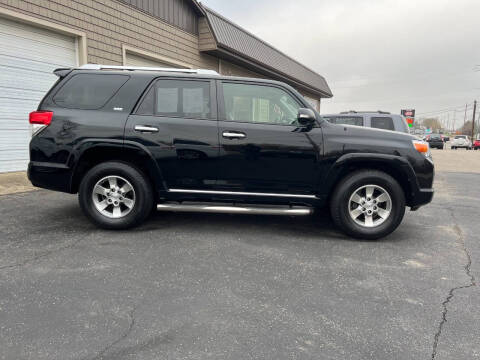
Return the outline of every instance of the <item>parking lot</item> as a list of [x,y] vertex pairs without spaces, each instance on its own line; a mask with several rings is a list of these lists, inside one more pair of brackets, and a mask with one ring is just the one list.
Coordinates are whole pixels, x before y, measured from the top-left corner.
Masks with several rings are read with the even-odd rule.
[[98,230],[82,216],[75,196],[40,190],[0,196],[0,359],[382,359],[480,359],[480,293],[476,281],[480,276],[480,152],[439,150],[433,152],[437,167],[435,199],[432,204],[415,212],[408,212],[401,227],[388,238],[375,242],[351,240],[335,230],[327,214],[320,212],[311,217],[290,217],[163,213],[154,215],[145,225],[132,231],[116,232]]

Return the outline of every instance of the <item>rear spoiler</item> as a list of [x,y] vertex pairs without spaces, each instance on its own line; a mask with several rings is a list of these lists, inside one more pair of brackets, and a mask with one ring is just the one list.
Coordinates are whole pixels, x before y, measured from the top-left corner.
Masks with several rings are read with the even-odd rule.
[[67,76],[73,69],[71,68],[58,68],[53,71],[54,74],[60,78],[63,78]]

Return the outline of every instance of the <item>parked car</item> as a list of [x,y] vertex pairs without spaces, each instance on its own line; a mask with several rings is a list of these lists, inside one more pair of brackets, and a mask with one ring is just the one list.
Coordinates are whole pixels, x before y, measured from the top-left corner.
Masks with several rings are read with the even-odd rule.
[[469,136],[465,135],[456,135],[451,143],[451,149],[453,149],[455,150],[459,148],[464,148],[468,150],[471,150],[472,148],[472,143]]
[[401,115],[397,115],[382,111],[370,112],[357,112],[352,110],[352,111],[345,112],[338,114],[321,115],[327,121],[334,124],[351,125],[375,128],[386,130],[397,131],[406,133],[410,133],[408,125],[405,118]]
[[310,214],[315,208],[328,205],[335,224],[348,235],[359,238],[376,239],[393,232],[402,221],[406,206],[414,210],[430,202],[433,196],[434,167],[427,144],[410,135],[397,132],[376,130],[360,127],[339,126],[325,121],[297,91],[283,83],[269,80],[225,77],[210,71],[177,69],[148,69],[95,65],[54,71],[60,79],[45,96],[37,110],[30,114],[30,123],[44,126],[32,136],[28,177],[35,186],[78,195],[81,208],[87,217],[100,227],[110,229],[126,229],[141,224],[154,208],[163,211],[190,211],[301,215]]
[[430,147],[431,148],[444,149],[444,140],[441,134],[432,134],[428,136],[426,140],[429,143]]
[[480,149],[480,139],[478,139],[474,141],[473,145],[473,149],[476,150]]

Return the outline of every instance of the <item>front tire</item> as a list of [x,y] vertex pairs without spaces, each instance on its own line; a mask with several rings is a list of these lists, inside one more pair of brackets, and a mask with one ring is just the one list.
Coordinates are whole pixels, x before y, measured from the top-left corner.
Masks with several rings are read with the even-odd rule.
[[339,183],[334,191],[330,203],[330,209],[333,221],[338,228],[351,237],[362,239],[375,240],[386,236],[394,231],[400,225],[405,213],[405,198],[403,190],[396,180],[389,175],[380,171],[372,170],[362,170],[350,174]]
[[101,228],[118,230],[131,228],[140,225],[151,212],[154,202],[154,198],[152,188],[147,178],[143,173],[126,163],[120,162],[107,162],[98,165],[89,170],[82,180],[79,190],[79,202],[82,210],[87,217],[94,223]]

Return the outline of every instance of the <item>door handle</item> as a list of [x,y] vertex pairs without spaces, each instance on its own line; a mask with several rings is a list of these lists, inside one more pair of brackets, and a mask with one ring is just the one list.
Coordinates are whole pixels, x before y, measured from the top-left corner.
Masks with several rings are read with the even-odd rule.
[[154,133],[159,131],[159,129],[155,127],[142,125],[136,125],[134,128],[135,131],[139,132],[150,133]]
[[224,138],[233,139],[241,139],[246,138],[246,134],[244,133],[238,132],[226,131],[222,133],[222,135]]

